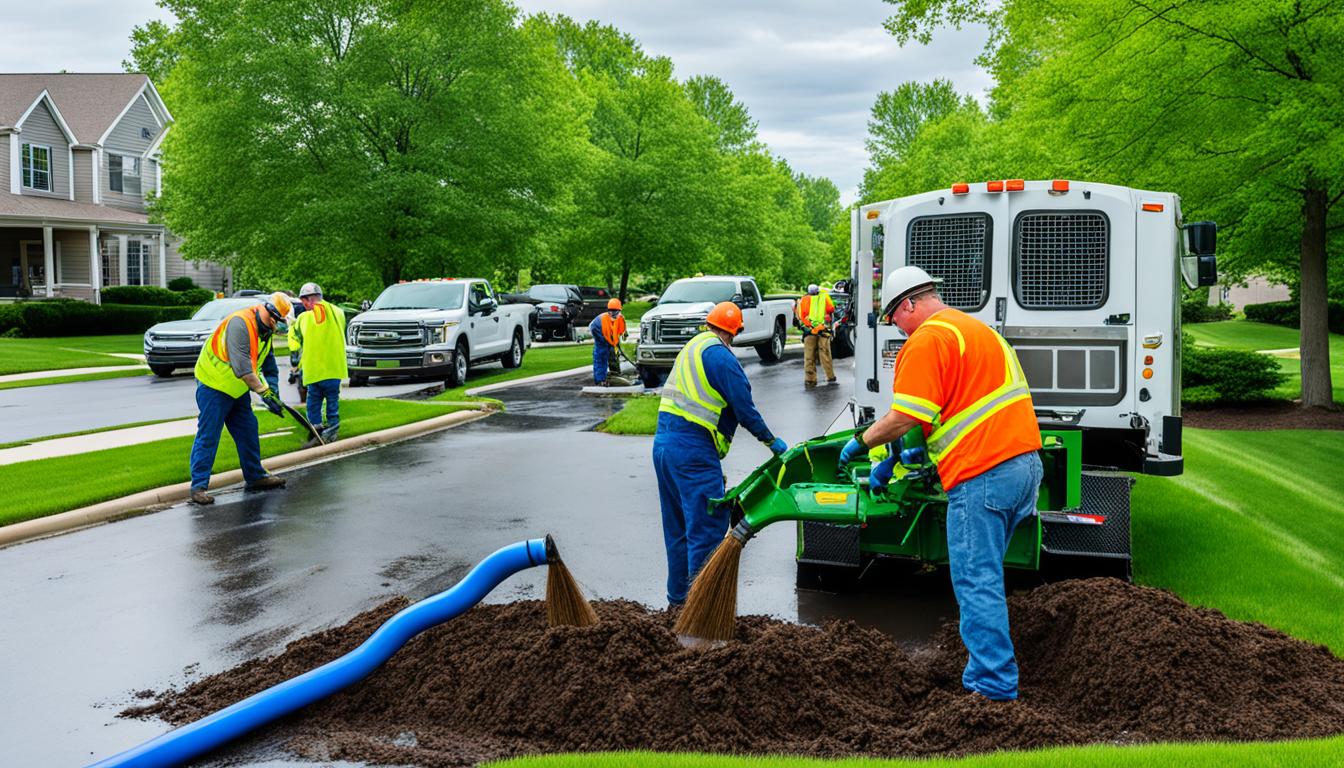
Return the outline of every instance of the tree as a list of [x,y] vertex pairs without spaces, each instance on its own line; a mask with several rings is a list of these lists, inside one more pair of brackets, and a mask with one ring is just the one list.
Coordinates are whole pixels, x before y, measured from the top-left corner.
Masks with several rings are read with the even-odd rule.
[[688,97],[699,115],[705,119],[714,127],[716,134],[716,144],[721,153],[738,154],[760,148],[757,136],[757,122],[751,117],[745,104],[736,99],[725,83],[717,77],[703,75],[690,78],[684,85]]
[[1195,3],[1158,4],[1147,0],[1012,0],[998,5],[971,0],[932,0],[902,4],[887,26],[901,39],[925,39],[942,23],[984,22],[991,25],[990,46],[981,59],[996,76],[993,110],[997,132],[1030,139],[1036,167],[1047,163],[1040,152],[1048,146],[1056,164],[1078,176],[1136,186],[1180,190],[1188,213],[1217,219],[1222,230],[1220,263],[1230,274],[1291,269],[1298,277],[1301,312],[1302,405],[1334,408],[1330,378],[1326,296],[1331,254],[1344,243],[1344,122],[1337,107],[1344,92],[1344,72],[1336,49],[1344,36],[1344,7],[1329,0],[1234,5]]
[[829,239],[834,223],[844,213],[840,203],[839,191],[830,179],[823,177],[812,177],[800,172],[793,175],[793,180],[801,195],[805,218],[814,231],[817,238],[824,240]]
[[131,58],[122,62],[123,69],[129,72],[138,72],[144,74],[161,89],[177,61],[179,54],[178,47],[173,38],[173,29],[160,20],[153,20],[143,25],[134,27],[130,37],[132,45]]
[[962,105],[963,99],[955,90],[950,81],[936,78],[932,83],[904,82],[893,91],[879,92],[871,111],[871,118],[868,123],[869,137],[865,144],[873,164],[884,164],[901,158],[923,125],[952,113]]

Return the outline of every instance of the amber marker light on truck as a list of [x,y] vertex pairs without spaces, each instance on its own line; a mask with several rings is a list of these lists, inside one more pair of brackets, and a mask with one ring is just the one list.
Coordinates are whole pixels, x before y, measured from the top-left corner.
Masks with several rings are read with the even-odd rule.
[[1165,206],[1161,203],[1143,203],[1141,207],[1143,211],[1152,212],[1162,212]]
[[986,192],[995,192],[995,193],[1004,191],[1004,182],[1000,180],[998,181],[990,181],[986,182]]
[[1021,191],[1025,189],[1025,181],[1022,179],[1010,179],[1005,182],[1007,191]]
[[866,212],[866,220],[874,220],[880,217],[879,211],[875,210],[871,210]]
[[951,192],[955,195],[960,195],[969,193],[970,189],[970,185],[967,183],[956,183],[952,185]]

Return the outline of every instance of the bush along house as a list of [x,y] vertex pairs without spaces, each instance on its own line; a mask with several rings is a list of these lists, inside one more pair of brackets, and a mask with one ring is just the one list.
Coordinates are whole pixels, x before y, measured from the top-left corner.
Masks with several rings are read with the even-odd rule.
[[229,271],[217,265],[187,263],[178,253],[175,239],[163,226],[150,222],[145,209],[162,188],[160,146],[174,119],[151,82],[144,74],[0,74],[0,301],[16,298],[72,298],[100,303],[101,289],[117,285],[166,286],[174,277],[189,277],[202,287],[221,292],[231,290]]

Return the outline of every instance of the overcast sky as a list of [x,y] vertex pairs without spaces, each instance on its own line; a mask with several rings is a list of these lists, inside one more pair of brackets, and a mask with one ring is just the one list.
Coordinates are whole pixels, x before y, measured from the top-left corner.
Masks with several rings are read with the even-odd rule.
[[[867,158],[863,147],[868,113],[876,94],[908,80],[950,79],[960,91],[982,97],[991,79],[972,62],[987,37],[983,29],[944,32],[929,47],[913,44],[901,49],[881,25],[893,7],[878,0],[514,0],[526,13],[551,12],[613,24],[636,37],[647,51],[673,59],[680,80],[700,73],[721,77],[757,118],[762,139],[797,170],[833,179],[847,204],[852,201]],[[49,0],[26,4],[23,13],[6,15],[6,44],[0,47],[0,71],[119,71],[128,53],[130,28],[151,18],[172,18],[150,0]]]

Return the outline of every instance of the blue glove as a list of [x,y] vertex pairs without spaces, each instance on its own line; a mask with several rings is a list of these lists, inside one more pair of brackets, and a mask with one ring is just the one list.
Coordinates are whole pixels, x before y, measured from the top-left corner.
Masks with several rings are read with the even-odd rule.
[[840,454],[838,465],[842,469],[853,461],[866,453],[868,449],[859,441],[857,437],[852,437],[843,448]]
[[264,406],[275,416],[283,418],[284,414],[283,408],[278,398],[273,389],[269,389],[259,394],[259,396]]
[[769,444],[769,448],[776,456],[781,455],[788,450],[788,445],[780,438],[776,438]]
[[874,492],[881,492],[885,491],[892,477],[896,460],[896,456],[890,456],[872,467],[868,480],[870,489]]

